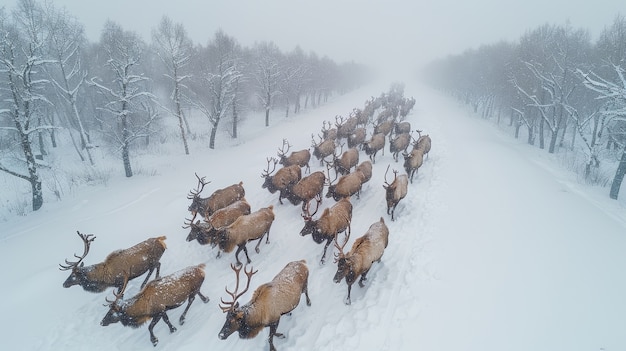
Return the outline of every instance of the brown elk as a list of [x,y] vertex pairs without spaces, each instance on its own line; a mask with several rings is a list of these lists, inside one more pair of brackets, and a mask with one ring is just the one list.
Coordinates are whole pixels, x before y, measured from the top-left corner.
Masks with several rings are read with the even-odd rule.
[[356,167],[359,161],[359,151],[355,148],[349,148],[348,150],[342,153],[340,157],[333,151],[333,161],[329,165],[335,169],[338,174],[345,175],[349,173],[353,167]]
[[356,168],[355,172],[361,172],[363,176],[362,180],[362,184],[364,184],[370,180],[372,176],[372,165],[371,161],[367,160],[359,164]]
[[347,141],[349,149],[350,148],[355,148],[357,147],[362,148],[362,144],[364,143],[366,136],[366,129],[363,127],[359,127],[355,129],[353,133],[349,135]]
[[302,204],[302,209],[304,209],[313,198],[321,198],[326,177],[323,171],[317,171],[303,178],[297,183],[293,187],[287,198],[294,205]]
[[406,172],[410,179],[411,184],[412,183],[414,174],[416,174],[419,168],[423,163],[423,150],[420,148],[415,148],[409,153],[403,153],[404,159],[404,167]]
[[311,215],[308,210],[302,215],[305,222],[304,228],[300,231],[300,236],[311,234],[314,241],[319,244],[326,241],[320,263],[324,264],[327,249],[332,241],[335,240],[339,233],[346,232],[348,239],[350,234],[350,225],[352,217],[352,205],[348,196],[340,200],[330,208],[326,208],[319,218],[315,221],[313,218],[319,208],[319,201],[315,210]]
[[407,195],[408,185],[408,176],[405,174],[399,176],[397,175],[398,171],[394,170],[394,179],[392,183],[388,183],[386,176],[389,169],[388,165],[384,178],[385,182],[383,186],[386,192],[387,212],[388,215],[391,214],[391,220],[394,221],[394,215],[395,209],[400,201]]
[[[286,154],[289,150],[291,146],[286,139],[283,139],[283,145],[281,149],[279,149],[277,154],[280,159],[279,163],[285,167],[293,165],[297,165],[301,167],[306,167],[305,170],[306,172],[310,172],[310,168],[309,163],[311,156],[309,149],[305,149],[298,151],[292,152],[287,158]],[[285,151],[285,147],[287,148]]]
[[389,149],[392,154],[394,160],[398,163],[398,157],[400,152],[405,152],[411,142],[411,137],[409,133],[400,133],[392,140],[391,140]]
[[259,247],[265,235],[267,235],[265,244],[269,244],[269,232],[275,217],[272,204],[270,206],[260,209],[247,215],[243,215],[237,218],[233,223],[228,226],[218,229],[213,246],[218,245],[220,250],[229,253],[233,251],[236,246],[237,248],[235,255],[236,261],[238,266],[242,264],[238,257],[239,253],[243,250],[246,256],[247,263],[251,263],[246,245],[249,241],[258,240],[255,250],[256,254],[260,252]]
[[377,124],[374,128],[374,133],[381,133],[385,135],[385,136],[390,134],[393,129],[395,123],[395,119],[386,119]]
[[339,116],[337,116],[335,125],[337,128],[337,138],[346,138],[350,136],[354,131],[357,125],[357,117],[352,116],[345,120]]
[[411,126],[410,122],[406,121],[402,121],[404,122],[399,122],[394,125],[394,132],[395,134],[410,133],[411,131]]
[[330,171],[328,176],[329,181],[326,196],[328,198],[332,197],[335,201],[339,201],[342,198],[348,197],[356,194],[358,200],[360,197],[360,191],[364,182],[365,176],[362,172],[355,171],[348,174],[340,177],[336,184],[332,184],[332,181],[330,181]]
[[245,197],[245,190],[243,187],[243,181],[215,191],[207,198],[201,198],[200,194],[206,184],[211,183],[205,181],[205,177],[200,178],[196,173],[196,177],[198,180],[198,185],[196,189],[191,190],[187,198],[193,201],[192,202],[188,209],[192,214],[194,220],[197,213],[200,213],[206,219],[219,209],[227,206]]
[[417,141],[413,144],[415,148],[420,149],[424,152],[421,152],[428,157],[428,154],[431,148],[431,139],[428,134],[424,135],[421,135],[422,130],[415,130],[418,132],[419,136]]
[[[333,141],[337,139],[337,128],[329,128],[333,125],[328,121],[324,121],[323,123],[323,127],[321,131],[322,132],[322,136],[324,140],[329,140],[327,139],[333,140]],[[326,125],[328,122],[328,128]]]
[[287,314],[294,310],[299,304],[302,293],[306,298],[306,303],[309,307],[311,303],[308,293],[308,281],[309,271],[305,260],[289,262],[270,282],[260,285],[254,292],[250,301],[241,307],[237,300],[249,290],[251,278],[256,272],[252,267],[248,270],[244,270],[247,277],[246,287],[242,292],[238,291],[240,281],[239,274],[241,269],[231,265],[236,274],[236,285],[234,291],[229,291],[226,286],[226,291],[231,297],[233,301],[224,301],[222,298],[220,307],[226,315],[226,320],[218,335],[221,340],[226,340],[233,332],[238,332],[240,338],[245,339],[254,338],[265,326],[270,328],[268,340],[271,351],[276,351],[273,341],[274,336],[284,338],[283,334],[276,332],[282,315]]
[[148,271],[147,275],[141,286],[145,286],[149,278],[155,270],[157,279],[160,274],[160,260],[166,248],[165,242],[166,236],[150,238],[129,248],[115,251],[109,254],[103,262],[88,266],[84,266],[83,260],[89,252],[91,242],[95,240],[94,234],[82,234],[77,231],[84,244],[84,253],[80,256],[74,255],[79,261],[73,262],[65,260],[66,265],[59,265],[61,270],[71,270],[71,273],[62,286],[68,288],[74,285],[81,285],[85,291],[94,292],[101,292],[110,287],[120,288],[124,283],[124,278],[133,279],[142,275]]
[[381,150],[384,155],[385,138],[385,134],[381,133],[375,133],[370,140],[363,143],[365,153],[367,154],[372,162],[375,163],[375,158],[378,151]]
[[191,266],[167,276],[162,277],[151,281],[136,295],[130,299],[122,300],[126,284],[115,294],[115,301],[106,300],[109,304],[109,311],[100,323],[103,327],[113,323],[121,322],[125,326],[136,328],[151,320],[148,328],[152,345],[157,346],[158,338],[154,335],[153,328],[162,318],[168,326],[172,334],[177,329],[172,325],[167,315],[167,311],[178,307],[188,301],[187,305],[179,320],[180,325],[184,324],[186,314],[197,294],[205,304],[209,302],[209,298],[205,296],[199,291],[205,278],[204,263],[196,266]]
[[218,229],[232,224],[239,216],[249,214],[250,212],[250,205],[245,199],[241,199],[228,206],[227,206],[216,211],[208,218],[203,223],[198,220],[195,224],[190,220],[188,220],[183,228],[192,228],[186,239],[189,242],[195,240],[197,240],[200,245],[213,244]]
[[[265,179],[262,188],[267,188],[272,194],[279,190],[279,203],[283,205],[282,198],[286,198],[291,191],[292,186],[296,184],[301,178],[301,169],[299,165],[293,165],[280,168],[274,175],[270,175],[275,171],[278,160],[274,158],[267,158],[267,169],[263,171],[261,177]],[[273,167],[271,171],[269,170],[271,162],[273,162]]]
[[385,249],[388,244],[389,231],[382,216],[379,221],[371,225],[364,235],[356,239],[352,246],[351,250],[345,255],[343,251],[343,247],[334,242],[339,252],[336,256],[337,271],[333,279],[334,283],[340,283],[344,277],[348,287],[348,294],[345,303],[351,305],[351,287],[360,275],[359,286],[364,288],[364,283],[367,279],[366,275],[371,268],[374,262],[380,262]]
[[332,155],[335,150],[335,143],[334,139],[328,139],[322,140],[316,144],[312,134],[312,139],[313,155],[320,161],[320,165],[322,165],[326,157]]

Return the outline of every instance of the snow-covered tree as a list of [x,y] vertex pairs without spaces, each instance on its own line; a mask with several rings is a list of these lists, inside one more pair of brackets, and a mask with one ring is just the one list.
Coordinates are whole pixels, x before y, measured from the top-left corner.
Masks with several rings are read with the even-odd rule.
[[97,89],[103,98],[103,104],[97,108],[104,112],[101,123],[109,127],[104,130],[121,151],[126,176],[130,178],[133,174],[130,159],[130,147],[135,139],[148,137],[152,123],[158,115],[153,106],[155,97],[147,89],[145,83],[149,79],[140,73],[142,53],[145,49],[145,45],[135,33],[123,30],[118,24],[108,21],[105,25],[101,39],[101,44],[107,58],[106,66],[111,74],[107,77],[92,77],[88,83]]
[[270,115],[270,111],[273,105],[274,99],[281,93],[279,89],[281,85],[281,68],[279,64],[281,52],[273,42],[263,42],[257,43],[254,49],[254,65],[252,74],[256,85],[256,95],[258,100],[265,110],[265,127],[269,126]]
[[188,37],[183,25],[179,23],[175,24],[165,15],[156,30],[154,30],[152,35],[154,43],[156,44],[157,54],[165,66],[167,71],[166,77],[172,81],[173,87],[170,97],[174,105],[173,115],[178,119],[179,128],[185,152],[185,154],[189,154],[189,148],[184,126],[186,120],[182,108],[183,90],[187,88],[184,82],[190,78],[190,73],[184,72],[189,63],[192,51],[193,44]]

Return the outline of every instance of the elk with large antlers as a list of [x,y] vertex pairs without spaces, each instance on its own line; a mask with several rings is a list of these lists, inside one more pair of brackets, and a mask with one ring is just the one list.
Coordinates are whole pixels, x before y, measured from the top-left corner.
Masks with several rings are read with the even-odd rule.
[[233,251],[236,246],[237,248],[235,256],[238,267],[242,264],[238,257],[239,253],[243,250],[246,256],[247,263],[251,263],[246,245],[249,241],[258,240],[255,250],[256,254],[260,252],[259,247],[265,235],[267,235],[265,244],[269,244],[269,232],[275,217],[272,204],[269,206],[258,210],[247,215],[243,215],[237,218],[233,223],[228,226],[218,229],[213,246],[218,245],[220,250],[229,253]]
[[417,141],[413,142],[414,149],[421,149],[423,154],[423,155],[428,156],[428,154],[431,148],[431,139],[429,135],[428,134],[424,135],[421,135],[422,130],[415,130],[417,131],[419,136]]
[[190,220],[186,220],[184,228],[192,228],[186,239],[189,242],[195,240],[202,245],[211,244],[214,242],[218,229],[230,225],[239,217],[243,215],[250,214],[250,205],[245,199],[241,199],[227,206],[216,211],[208,218],[203,223],[198,220],[195,224]]
[[280,159],[279,163],[286,167],[293,165],[297,165],[301,167],[305,167],[305,172],[310,172],[310,168],[309,163],[311,155],[309,149],[305,149],[298,151],[292,152],[287,158],[286,154],[289,150],[291,146],[288,142],[287,139],[283,139],[283,145],[281,149],[279,149],[277,154]]
[[[333,140],[333,141],[337,139],[337,128],[331,128],[332,125],[330,121],[324,121],[323,124],[323,128],[321,129],[322,135],[323,140]],[[328,126],[327,128],[327,124],[328,122]]]
[[226,320],[218,335],[221,340],[225,340],[235,332],[239,332],[239,337],[245,339],[254,338],[265,326],[270,328],[268,340],[270,351],[276,351],[273,341],[274,336],[284,338],[283,334],[276,332],[281,316],[294,310],[299,304],[303,293],[306,298],[306,302],[309,307],[311,303],[308,293],[308,281],[309,271],[304,260],[289,262],[270,282],[260,285],[254,292],[250,301],[241,307],[237,300],[249,290],[251,278],[257,271],[244,269],[247,279],[246,287],[242,292],[238,291],[240,282],[239,275],[241,269],[231,265],[236,274],[236,285],[234,291],[229,291],[226,286],[226,291],[231,297],[233,301],[224,301],[222,298],[220,307],[226,315]]
[[206,184],[211,183],[206,181],[204,177],[200,178],[196,173],[196,177],[198,180],[198,185],[196,189],[191,191],[190,192],[187,198],[193,201],[192,202],[188,209],[192,214],[194,220],[197,213],[199,213],[206,219],[219,209],[227,206],[245,197],[245,190],[243,187],[243,181],[215,191],[207,198],[201,198],[200,194]]
[[371,268],[374,262],[380,262],[381,258],[388,243],[389,230],[381,216],[379,221],[371,225],[364,235],[356,239],[352,246],[351,250],[345,255],[343,251],[343,246],[339,246],[335,241],[335,245],[339,252],[335,259],[337,266],[337,271],[333,279],[334,283],[340,283],[344,277],[348,287],[348,294],[345,303],[351,305],[351,287],[360,275],[359,286],[364,288],[364,283],[367,279],[366,275]]
[[303,211],[312,199],[317,198],[321,199],[326,177],[323,171],[317,171],[303,178],[293,186],[289,195],[288,196],[288,200],[294,205],[302,204]]
[[313,155],[320,161],[320,165],[324,164],[323,163],[325,158],[333,154],[335,150],[335,143],[334,139],[328,139],[322,140],[317,144],[312,134],[312,139]]
[[346,138],[350,136],[354,131],[357,125],[357,119],[354,115],[345,120],[340,116],[336,116],[336,121],[335,125],[337,128],[337,137],[341,139],[342,138]]
[[408,185],[408,177],[405,173],[399,176],[397,175],[398,171],[394,170],[394,179],[391,184],[387,182],[386,176],[389,169],[388,165],[384,178],[385,182],[383,186],[386,192],[387,212],[388,215],[391,214],[391,220],[394,221],[394,213],[397,206],[400,201],[407,195]]
[[158,338],[154,335],[153,328],[162,318],[168,326],[172,334],[176,329],[170,322],[166,311],[179,307],[187,301],[187,305],[179,320],[180,325],[184,324],[186,314],[197,294],[205,304],[209,302],[209,298],[205,296],[199,291],[205,278],[204,264],[194,265],[169,275],[151,281],[136,295],[129,299],[123,300],[123,295],[128,281],[115,293],[115,300],[111,301],[107,299],[109,310],[101,322],[102,327],[110,324],[120,322],[125,326],[136,328],[151,320],[148,328],[152,345],[157,346]]
[[84,266],[83,260],[89,252],[91,242],[95,240],[94,234],[82,234],[77,231],[84,244],[84,253],[80,256],[74,255],[79,261],[72,262],[65,260],[66,265],[60,265],[60,270],[71,270],[71,273],[62,286],[68,288],[74,285],[80,285],[85,290],[91,292],[101,292],[110,287],[120,288],[124,283],[124,278],[133,279],[148,272],[141,287],[145,286],[149,278],[155,270],[157,279],[160,274],[160,259],[166,249],[165,236],[150,238],[129,248],[115,251],[109,254],[103,262],[88,266]]
[[352,205],[349,198],[343,198],[331,207],[325,209],[321,216],[316,221],[313,218],[319,208],[319,201],[314,213],[309,213],[308,207],[302,216],[305,222],[304,228],[299,232],[302,237],[310,233],[314,241],[319,244],[326,241],[320,263],[324,265],[327,249],[339,233],[346,232],[348,238],[350,234],[350,225],[352,217]]
[[[279,203],[283,205],[282,198],[287,198],[291,191],[291,189],[301,178],[302,171],[299,165],[293,165],[281,168],[272,175],[275,171],[278,160],[272,157],[273,158],[267,158],[267,170],[266,168],[260,176],[265,179],[262,188],[267,188],[272,194],[278,191],[279,193]],[[273,167],[270,172],[270,164],[273,163]]]

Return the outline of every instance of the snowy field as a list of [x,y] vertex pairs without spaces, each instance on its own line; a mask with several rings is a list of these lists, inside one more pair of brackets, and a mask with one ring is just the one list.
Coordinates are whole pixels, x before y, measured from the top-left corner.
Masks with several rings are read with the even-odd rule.
[[[351,306],[344,304],[348,286],[332,282],[336,269],[331,245],[326,264],[318,264],[324,247],[298,234],[303,225],[299,206],[278,203],[278,196],[260,187],[267,156],[274,156],[286,136],[296,151],[311,146],[311,133],[318,133],[324,121],[362,107],[367,99],[389,90],[388,81],[341,96],[320,107],[287,119],[276,117],[271,128],[255,127],[251,122],[238,145],[210,150],[195,146],[191,155],[136,161],[145,168],[159,170],[153,175],[141,174],[125,180],[121,170],[105,185],[84,188],[58,202],[50,201],[40,211],[0,222],[0,263],[4,269],[0,294],[2,350],[269,350],[266,328],[254,339],[241,339],[235,334],[222,341],[217,336],[226,318],[218,303],[234,285],[234,252],[216,259],[216,249],[185,240],[189,230],[181,228],[188,214],[188,192],[196,186],[195,172],[211,181],[202,194],[242,181],[253,211],[273,204],[276,216],[270,232],[270,244],[262,243],[258,254],[248,245],[253,268],[259,269],[241,303],[248,302],[255,287],[271,280],[289,261],[306,259],[310,272],[309,282],[310,308],[303,299],[291,315],[282,316],[277,330],[287,337],[273,340],[278,350],[573,351],[626,350],[626,212],[622,203],[608,199],[608,190],[580,185],[573,175],[551,166],[546,153],[533,148],[471,115],[463,106],[428,89],[407,82],[404,97],[416,97],[416,106],[406,120],[432,137],[432,150],[396,211],[397,220],[392,222],[386,212],[383,184],[386,166],[401,170],[388,151],[377,157],[372,178],[363,188],[360,199],[353,198],[352,234],[346,249],[376,221],[383,217],[390,230],[389,244],[380,262],[374,264],[364,288],[353,285]],[[150,237],[165,235],[167,248],[162,258],[161,276],[204,262],[206,278],[200,291],[211,299],[206,305],[196,298],[182,327],[177,323],[184,306],[169,312],[170,319],[178,330],[171,334],[162,321],[153,329],[160,342],[153,348],[146,325],[134,329],[117,324],[99,326],[108,309],[103,305],[113,292],[89,293],[76,286],[64,290],[62,284],[70,272],[58,270],[59,263],[84,249],[75,231],[96,235],[85,261],[87,266],[101,261],[113,250],[127,248]],[[130,281],[125,298],[137,293],[143,277]],[[335,204],[332,199],[324,198],[322,208]],[[311,172],[323,169],[313,159]]]

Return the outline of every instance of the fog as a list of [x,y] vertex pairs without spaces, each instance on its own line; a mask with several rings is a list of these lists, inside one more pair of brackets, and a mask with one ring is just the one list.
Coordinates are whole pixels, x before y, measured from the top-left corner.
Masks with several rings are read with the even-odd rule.
[[264,1],[252,0],[200,2],[192,0],[162,1],[146,0],[111,0],[98,2],[78,0],[52,0],[57,6],[64,7],[83,24],[89,40],[97,42],[105,20],[110,19],[127,29],[139,33],[145,40],[150,41],[150,33],[164,14],[175,22],[182,23],[195,43],[205,44],[218,28],[236,38],[242,45],[249,46],[258,41],[272,41],[285,51],[289,51],[299,45],[306,53],[312,51],[321,56],[327,56],[337,62],[354,61],[374,66],[391,73],[405,73],[435,59],[502,40],[513,41],[519,38],[525,31],[547,23],[554,24],[570,23],[573,27],[589,29],[593,39],[606,27],[612,23],[616,15],[624,10],[623,2],[615,0],[598,0],[591,2],[574,2],[563,0],[526,0],[522,1],[478,0],[469,1],[437,0],[416,1],[408,0],[321,0],[313,1],[279,0]]

